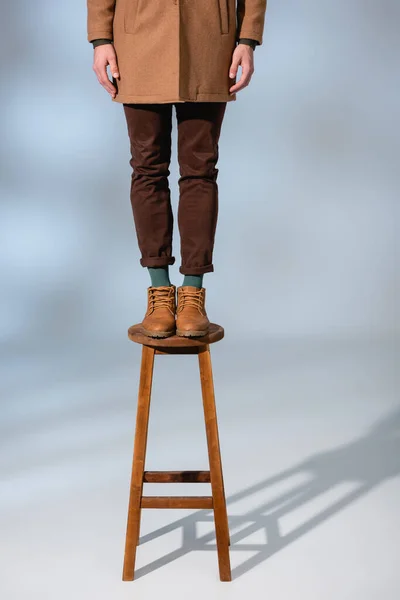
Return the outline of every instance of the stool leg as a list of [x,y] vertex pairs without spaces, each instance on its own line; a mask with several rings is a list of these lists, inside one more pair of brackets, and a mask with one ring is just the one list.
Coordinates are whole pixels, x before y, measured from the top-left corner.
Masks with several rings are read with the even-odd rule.
[[134,579],[134,571],[135,567],[136,551],[139,535],[141,512],[141,501],[143,489],[143,478],[145,463],[148,429],[150,405],[155,349],[148,346],[142,345],[142,354],[135,433],[133,459],[131,477],[129,502],[123,572],[123,581],[130,581]]
[[204,413],[210,468],[210,474],[212,491],[215,526],[220,577],[221,581],[231,581],[231,572],[229,552],[229,530],[221,458],[215,400],[212,370],[210,351],[209,344],[199,351],[199,366],[201,382]]

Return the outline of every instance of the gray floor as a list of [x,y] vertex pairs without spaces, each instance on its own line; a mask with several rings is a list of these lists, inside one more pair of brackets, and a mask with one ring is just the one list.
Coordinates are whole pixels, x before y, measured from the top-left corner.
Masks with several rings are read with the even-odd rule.
[[[208,511],[143,511],[141,544],[138,550],[136,582],[123,583],[121,579],[140,348],[124,340],[114,344],[84,348],[77,358],[66,347],[63,355],[27,355],[25,366],[8,355],[2,379],[7,398],[1,422],[2,493],[0,498],[1,560],[1,595],[5,600],[157,598],[242,598],[245,592],[253,598],[328,600],[394,600],[399,597],[398,534],[400,527],[400,407],[395,369],[396,347],[393,340],[277,340],[238,342],[229,336],[211,348],[231,535],[232,583],[219,582],[212,516]],[[200,469],[208,466],[196,357],[156,356],[147,469]],[[174,487],[153,485],[149,493],[209,493],[207,484]]]

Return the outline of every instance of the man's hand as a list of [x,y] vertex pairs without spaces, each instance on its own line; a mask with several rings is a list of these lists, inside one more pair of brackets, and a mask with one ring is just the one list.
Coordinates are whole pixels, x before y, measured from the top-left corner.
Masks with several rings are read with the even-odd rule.
[[114,99],[116,95],[116,87],[109,79],[107,71],[107,67],[109,64],[111,73],[114,78],[119,78],[119,72],[117,63],[117,59],[114,47],[112,43],[97,46],[94,50],[94,56],[93,69],[99,82]]
[[244,44],[238,44],[235,49],[232,56],[232,62],[229,71],[229,77],[233,78],[236,77],[239,65],[241,66],[241,75],[240,80],[233,85],[229,90],[231,94],[239,91],[249,85],[252,75],[254,72],[254,57],[253,59],[254,52],[250,45]]

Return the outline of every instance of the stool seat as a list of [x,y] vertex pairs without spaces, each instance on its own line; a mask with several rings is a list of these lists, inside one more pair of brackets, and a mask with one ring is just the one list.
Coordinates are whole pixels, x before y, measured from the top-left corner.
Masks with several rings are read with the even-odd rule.
[[[141,513],[142,509],[213,509],[214,516],[220,581],[231,581],[231,572],[229,552],[230,537],[221,459],[210,350],[210,345],[224,338],[224,328],[217,324],[211,323],[207,335],[199,337],[185,337],[174,335],[167,338],[151,338],[143,332],[142,325],[138,323],[128,328],[128,336],[130,340],[142,345],[142,350],[135,433],[124,557],[123,581],[132,581],[134,577],[137,545],[139,544]],[[155,356],[160,355],[175,355],[192,354],[197,355],[198,360],[209,461],[209,470],[179,471],[148,471],[145,467],[151,394]],[[148,496],[143,494],[143,484],[162,483],[211,483],[211,496]]]
[[166,338],[154,338],[146,335],[143,331],[142,325],[139,323],[131,326],[128,330],[128,336],[130,340],[138,343],[153,347],[172,348],[186,348],[201,347],[221,340],[224,336],[224,330],[222,326],[210,322],[209,331],[206,335],[199,337],[186,337],[174,335]]

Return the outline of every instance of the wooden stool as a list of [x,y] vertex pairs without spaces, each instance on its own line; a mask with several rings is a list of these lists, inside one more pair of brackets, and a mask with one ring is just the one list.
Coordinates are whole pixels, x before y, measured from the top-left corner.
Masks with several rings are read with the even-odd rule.
[[[223,327],[212,323],[209,332],[206,336],[195,338],[172,336],[168,338],[151,338],[142,333],[140,323],[129,328],[128,333],[129,340],[142,344],[141,366],[136,423],[125,548],[123,572],[123,581],[130,581],[134,579],[136,548],[139,542],[141,508],[164,508],[213,509],[215,525],[220,581],[231,581],[231,573],[229,551],[230,540],[219,441],[210,350],[210,344],[221,340],[224,336]],[[210,471],[144,471],[145,463],[154,358],[155,354],[198,354]],[[178,483],[192,482],[211,483],[212,496],[143,496],[143,485],[145,483]]]

